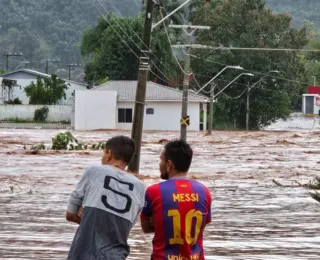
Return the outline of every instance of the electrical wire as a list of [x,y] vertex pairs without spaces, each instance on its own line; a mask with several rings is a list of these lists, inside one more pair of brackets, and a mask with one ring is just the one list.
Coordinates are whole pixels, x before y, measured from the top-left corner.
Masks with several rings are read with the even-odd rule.
[[[129,39],[137,46],[140,51],[141,51],[140,46],[137,45],[125,31],[120,24],[120,23],[116,22],[118,21],[116,19],[115,22],[126,36]],[[133,33],[140,41],[145,47],[147,47],[143,40],[142,39],[128,23],[128,27]],[[170,68],[160,60],[157,56],[153,54],[152,56],[160,62],[168,71],[172,71],[172,69]],[[101,0],[96,0],[100,3],[101,7],[106,11],[104,12],[108,12],[108,9],[99,1]],[[114,7],[112,8],[116,9],[113,3],[111,1],[109,3]],[[165,74],[157,68],[158,71],[163,75]],[[155,65],[154,62],[153,65]],[[167,76],[166,78],[168,78]]]
[[[173,50],[172,45],[169,34],[168,33],[167,27],[164,21],[163,20],[164,29],[167,36],[168,41],[170,45],[170,47],[172,51],[174,57],[179,67],[184,74],[188,76],[192,75],[192,73],[187,73],[182,67],[179,61],[176,56],[176,55]],[[163,19],[164,18],[162,12],[160,8],[161,19],[162,18]]]
[[[123,38],[117,31],[111,23],[106,19],[104,14],[101,11],[94,1],[95,0],[90,0],[91,2],[95,7],[103,18],[110,26],[120,39],[129,49],[137,58],[140,62],[140,58],[135,52]],[[156,73],[152,71],[152,73],[158,77],[160,79],[162,78],[156,74]],[[140,51],[142,50],[139,47]],[[121,29],[123,30],[122,27]],[[130,38],[129,36],[128,38]],[[164,82],[166,82],[165,80]]]
[[[283,80],[290,82],[292,82],[305,85],[310,85],[309,83],[297,81],[298,80],[293,80],[281,77],[275,76],[271,76],[276,79]],[[218,64],[224,66],[228,66],[228,65],[218,62],[208,59],[206,59],[199,57],[195,55],[189,55],[192,57],[203,60],[213,63]],[[260,75],[265,76],[269,76],[268,74],[256,71],[249,70],[247,69],[242,70],[245,71]]]

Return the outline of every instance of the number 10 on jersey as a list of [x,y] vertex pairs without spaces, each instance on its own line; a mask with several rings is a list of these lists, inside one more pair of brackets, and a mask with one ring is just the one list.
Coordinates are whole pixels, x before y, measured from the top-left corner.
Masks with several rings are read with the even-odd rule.
[[[184,244],[185,240],[187,244],[192,245],[196,244],[199,235],[201,230],[201,228],[203,221],[203,217],[201,212],[197,210],[193,209],[189,211],[188,212],[185,217],[185,229],[183,233],[184,233],[185,237],[183,239],[182,235],[183,236],[181,228],[181,216],[178,210],[176,209],[170,209],[172,210],[168,210],[168,215],[169,217],[173,217],[173,235],[174,237],[169,240],[169,244],[173,245],[174,244]],[[194,217],[196,219],[195,223],[195,227],[192,226]],[[192,231],[193,227],[195,229],[194,234],[193,238],[192,236]]]

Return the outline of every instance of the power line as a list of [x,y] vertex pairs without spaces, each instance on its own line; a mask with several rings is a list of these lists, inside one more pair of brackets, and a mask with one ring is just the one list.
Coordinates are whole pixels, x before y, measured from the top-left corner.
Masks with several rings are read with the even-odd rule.
[[46,63],[46,70],[45,68],[46,74],[48,74],[49,68],[49,63],[57,63],[61,61],[57,60],[54,60],[56,59],[50,60],[52,59],[49,59],[42,61]]
[[316,49],[303,49],[275,48],[266,48],[246,47],[235,47],[229,46],[231,47],[215,46],[211,46],[199,44],[180,45],[178,44],[173,46],[176,48],[182,48],[186,47],[195,48],[207,49],[216,50],[218,49],[223,50],[233,50],[252,51],[281,51],[292,52],[320,52],[320,50]]
[[2,55],[6,57],[6,69],[8,72],[9,68],[9,57],[13,57],[22,56],[22,53],[7,53]]
[[[293,80],[281,77],[273,76],[273,78],[281,80],[283,80],[296,83],[306,85],[310,85],[309,83],[297,81],[298,80]],[[195,58],[207,61],[213,63],[218,64],[223,66],[227,66],[228,65],[218,62],[212,60],[199,57],[195,55],[191,55],[190,53],[190,56]],[[267,74],[260,72],[247,69],[244,69],[244,71],[252,72],[252,73],[260,75],[267,76]]]
[[[140,58],[130,46],[117,31],[113,26],[105,17],[105,16],[98,7],[94,1],[95,0],[90,0],[95,7],[98,11],[102,17],[110,26],[114,31],[120,39],[128,48],[135,56],[140,62]],[[155,75],[160,79],[162,78],[156,74],[157,73],[151,72]],[[140,49],[139,49],[140,51],[142,50]],[[123,30],[122,27],[121,29]],[[126,35],[128,36],[127,33]],[[129,36],[128,38],[130,38]],[[164,82],[166,82],[165,80]]]
[[[170,47],[172,51],[174,57],[180,69],[184,74],[189,76],[193,74],[191,73],[187,73],[182,67],[176,56],[176,55],[173,50],[172,47],[172,45],[169,34],[168,33],[168,32],[165,22],[163,22],[165,32],[167,36],[168,41],[170,45]],[[162,12],[160,8],[160,10],[161,17],[162,19],[164,18]]]
[[[127,37],[135,44],[137,48],[141,51],[140,46],[138,46],[136,42],[131,39],[131,38],[125,31],[120,24],[120,23],[116,22],[118,21],[116,19],[115,22],[126,36]],[[133,33],[140,41],[144,46],[146,46],[144,42],[141,38],[129,24],[128,23],[128,27]],[[172,71],[172,69],[170,68],[159,59],[156,55],[152,54],[152,58],[153,57],[159,61],[168,71]],[[108,12],[108,9],[99,1],[101,0],[97,0],[105,11]],[[163,75],[165,74],[157,68],[158,71]],[[115,7],[111,1],[110,4],[114,7],[115,9]],[[154,62],[153,65],[155,65]],[[178,76],[178,73],[177,74]]]

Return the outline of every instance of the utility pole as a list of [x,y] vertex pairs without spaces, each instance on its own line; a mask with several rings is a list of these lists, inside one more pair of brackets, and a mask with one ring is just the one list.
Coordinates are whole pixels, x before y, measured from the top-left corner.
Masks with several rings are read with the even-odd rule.
[[71,80],[71,68],[74,67],[81,67],[81,64],[67,64],[68,70],[68,79]]
[[9,69],[9,57],[16,56],[22,56],[22,53],[6,53],[8,54],[4,54],[2,55],[6,57],[6,71],[10,70]]
[[248,84],[247,94],[246,103],[246,129],[248,132],[249,128],[249,124],[250,108],[250,93],[251,87],[250,89],[250,84]]
[[43,61],[46,63],[46,71],[45,69],[46,73],[47,75],[48,73],[49,67],[48,69],[49,65],[49,63],[56,63],[60,61],[58,60],[54,60],[48,59]]
[[141,146],[143,125],[144,111],[146,91],[147,82],[149,67],[150,49],[152,26],[152,16],[154,4],[153,0],[148,0],[146,10],[144,29],[143,44],[140,56],[138,79],[136,94],[134,112],[134,117],[132,127],[132,131],[131,136],[135,143],[136,147],[133,159],[128,168],[132,172],[139,172]]
[[[190,61],[189,48],[186,48],[185,52],[184,61],[184,75],[183,88],[182,107],[180,125],[180,139],[186,141],[187,137],[187,126],[188,128],[190,122],[190,118],[188,116],[188,96],[189,86],[190,66]],[[189,27],[187,30],[187,39],[186,37],[187,44],[190,44],[191,40],[191,30]]]
[[213,108],[214,96],[214,92],[215,86],[212,82],[212,89],[210,93],[210,99],[209,108],[209,112],[208,129],[208,134],[211,135],[212,133],[213,116]]
[[261,82],[264,78],[268,77],[270,73],[275,73],[279,74],[281,72],[277,70],[270,70],[266,75],[262,77],[256,82],[252,85],[250,87],[250,83],[248,83],[247,91],[246,106],[246,128],[247,132],[249,130],[250,110],[250,93],[251,89],[257,86],[257,84]]
[[185,47],[184,66],[184,78],[183,87],[182,108],[180,124],[180,139],[186,141],[187,139],[187,128],[190,122],[190,119],[188,115],[188,100],[189,78],[190,74],[191,76],[190,69],[190,56],[189,52],[192,46],[191,45],[191,37],[196,30],[205,30],[203,29],[209,30],[210,28],[209,26],[205,26],[185,25],[169,25],[169,27],[174,28],[179,28],[183,29],[186,34],[187,34]]

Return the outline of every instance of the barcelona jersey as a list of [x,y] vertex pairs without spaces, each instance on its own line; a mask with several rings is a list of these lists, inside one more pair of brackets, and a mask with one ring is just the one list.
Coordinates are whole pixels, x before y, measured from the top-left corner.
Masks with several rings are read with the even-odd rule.
[[211,197],[209,189],[199,182],[185,178],[172,178],[166,181],[149,187],[146,192],[145,205],[140,216],[142,220],[153,218],[155,228],[154,232],[152,260],[204,260],[203,239],[203,232],[205,227],[211,220]]

